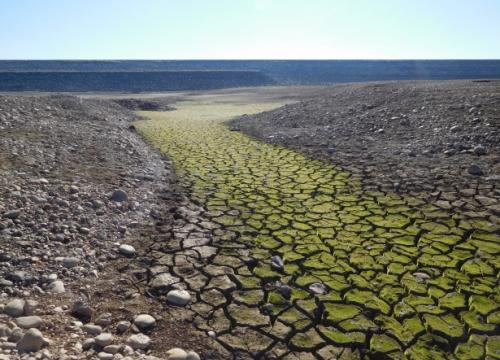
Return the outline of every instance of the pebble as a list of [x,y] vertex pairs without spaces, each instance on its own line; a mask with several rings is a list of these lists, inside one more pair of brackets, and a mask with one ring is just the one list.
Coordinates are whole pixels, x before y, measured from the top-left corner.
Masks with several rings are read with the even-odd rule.
[[479,145],[473,148],[473,153],[476,155],[486,155],[487,151],[485,147],[481,145]]
[[8,326],[4,324],[0,324],[0,338],[8,338],[11,334],[12,331],[11,330]]
[[58,294],[65,293],[65,289],[64,284],[61,280],[56,280],[51,283],[50,283],[48,291],[52,293]]
[[114,190],[110,198],[111,201],[118,202],[126,202],[128,201],[128,197],[127,193],[123,190],[119,189],[115,189],[117,190]]
[[103,351],[110,354],[114,354],[118,353],[120,349],[120,345],[108,345],[103,348]]
[[98,335],[102,333],[102,327],[98,325],[92,324],[85,324],[82,329],[83,329],[84,332],[91,335]]
[[16,347],[17,347],[18,351],[23,352],[35,352],[39,351],[42,347],[44,343],[44,339],[42,333],[37,329],[32,328],[27,331],[17,343]]
[[79,319],[88,320],[92,317],[93,312],[89,305],[87,304],[83,301],[79,300],[73,303],[71,313]]
[[94,338],[96,344],[102,347],[104,347],[111,344],[112,343],[114,338],[112,334],[108,333],[101,333],[101,334]]
[[16,323],[20,328],[25,329],[36,328],[40,328],[43,324],[43,320],[38,316],[22,316],[24,317],[19,317],[16,319]]
[[480,176],[484,174],[483,170],[477,165],[475,164],[471,164],[468,169],[468,173],[475,176]]
[[197,353],[193,351],[190,351],[187,353],[186,360],[201,360],[201,358],[198,353]]
[[91,348],[95,345],[95,340],[94,338],[90,338],[83,341],[82,345],[82,349],[85,351]]
[[118,332],[119,333],[121,334],[124,333],[130,328],[131,324],[129,321],[121,321],[119,322],[118,323],[116,327]]
[[25,301],[21,299],[14,299],[9,302],[6,305],[4,309],[4,313],[12,317],[18,317],[23,315],[24,311]]
[[179,348],[173,348],[169,350],[168,350],[166,354],[167,356],[167,360],[186,360],[188,354],[183,349]]
[[62,260],[63,267],[68,268],[68,269],[73,268],[77,266],[79,262],[79,259],[75,257],[67,257]]
[[137,334],[130,336],[127,340],[127,344],[135,350],[143,350],[147,349],[150,345],[151,344],[151,340],[147,335],[141,334]]
[[326,286],[321,283],[314,283],[309,286],[309,290],[314,293],[317,294],[325,294],[327,291]]
[[139,314],[134,320],[134,325],[135,325],[141,330],[146,330],[154,326],[156,322],[155,318],[148,314]]
[[127,256],[131,256],[135,255],[136,251],[134,247],[130,245],[124,244],[123,244],[119,246],[119,252],[124,255]]
[[104,352],[99,352],[97,355],[98,359],[105,360],[112,360],[114,357],[114,355],[110,353]]
[[280,270],[283,269],[284,265],[284,263],[282,259],[279,255],[273,255],[271,259],[271,266],[272,268]]
[[166,300],[171,304],[179,306],[183,306],[187,305],[190,301],[191,299],[191,295],[185,290],[172,290],[167,293]]

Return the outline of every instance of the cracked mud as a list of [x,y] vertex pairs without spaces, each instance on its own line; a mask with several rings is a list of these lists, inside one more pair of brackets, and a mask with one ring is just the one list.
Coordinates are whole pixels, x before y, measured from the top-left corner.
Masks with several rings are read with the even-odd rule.
[[[192,294],[192,302],[188,307],[199,330],[215,332],[217,341],[238,358],[328,359],[377,358],[445,359],[450,357],[460,359],[500,358],[500,297],[498,279],[500,243],[496,218],[481,205],[457,212],[453,205],[455,198],[436,201],[387,192],[364,190],[358,177],[333,166],[285,148],[265,144],[228,129],[223,122],[239,115],[265,111],[283,105],[279,103],[226,103],[206,100],[175,103],[175,112],[140,112],[149,119],[135,123],[136,128],[152,145],[171,158],[192,203],[181,210],[187,222],[173,229],[173,241],[156,243],[152,248],[151,289],[162,298],[171,284],[180,283]],[[482,202],[497,202],[482,196]]]

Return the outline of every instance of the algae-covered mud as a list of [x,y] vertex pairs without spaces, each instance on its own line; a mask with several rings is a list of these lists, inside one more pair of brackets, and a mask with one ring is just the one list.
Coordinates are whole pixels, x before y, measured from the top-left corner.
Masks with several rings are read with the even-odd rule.
[[364,191],[359,180],[338,168],[287,149],[264,144],[227,129],[223,122],[237,115],[260,112],[282,105],[278,103],[222,102],[207,98],[203,101],[180,102],[174,105],[177,110],[165,112],[141,112],[148,119],[137,123],[136,128],[154,146],[173,160],[176,170],[192,201],[200,206],[204,220],[182,230],[178,246],[166,244],[152,250],[152,257],[179,277],[194,297],[190,307],[197,327],[205,331],[214,331],[219,342],[241,358],[330,359],[339,358],[500,359],[500,294],[498,284],[500,241],[497,225],[483,212],[452,213],[445,201],[431,203],[422,198],[400,196],[396,194]]

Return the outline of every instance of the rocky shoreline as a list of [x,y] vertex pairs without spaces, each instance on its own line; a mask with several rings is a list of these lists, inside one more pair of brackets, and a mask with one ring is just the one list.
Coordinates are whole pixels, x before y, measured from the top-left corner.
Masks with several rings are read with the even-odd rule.
[[177,190],[170,163],[146,146],[130,127],[130,121],[137,117],[134,113],[110,101],[85,100],[75,97],[52,95],[48,96],[0,96],[0,359],[154,359],[156,355],[169,358],[198,360],[197,352],[219,358],[210,338],[194,332],[184,321],[177,307],[156,302],[148,295],[148,241],[174,222],[175,210],[182,200]]

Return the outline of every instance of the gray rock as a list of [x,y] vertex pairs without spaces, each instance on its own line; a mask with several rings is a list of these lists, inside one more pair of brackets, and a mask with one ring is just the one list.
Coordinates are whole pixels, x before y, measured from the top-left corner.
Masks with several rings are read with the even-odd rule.
[[65,293],[65,289],[64,284],[61,280],[56,280],[49,284],[48,290],[49,292],[58,294]]
[[39,328],[43,325],[43,321],[40,317],[36,316],[25,316],[21,317],[16,318],[16,325],[23,329],[37,328]]
[[91,348],[95,345],[95,340],[94,338],[90,338],[83,341],[82,345],[82,349],[85,351],[90,349]]
[[130,328],[131,324],[129,321],[119,321],[116,327],[117,328],[117,332],[121,334],[124,333]]
[[23,336],[24,334],[23,330],[17,327],[16,327],[12,329],[11,333],[8,338],[8,341],[17,343]]
[[96,344],[102,347],[104,347],[110,345],[113,341],[114,338],[112,334],[108,333],[101,333],[101,334],[94,338]]
[[123,190],[119,189],[115,189],[117,190],[114,190],[110,198],[111,201],[118,202],[126,202],[128,201],[128,197],[127,193]]
[[28,300],[25,302],[24,309],[24,315],[28,316],[33,315],[36,311],[39,305],[37,301],[33,300]]
[[185,290],[172,290],[167,293],[167,295],[166,300],[171,304],[179,306],[183,306],[187,305],[190,301],[191,299],[191,295]]
[[324,284],[320,283],[314,283],[309,286],[309,290],[314,293],[317,294],[324,294],[328,291],[327,290]]
[[110,354],[114,354],[118,353],[120,349],[120,345],[109,345],[105,347],[104,346],[103,351]]
[[150,315],[146,314],[139,314],[134,320],[134,324],[141,330],[147,330],[154,326],[156,322],[155,318]]
[[88,334],[93,335],[98,335],[102,333],[102,327],[98,325],[92,324],[85,324],[82,328],[83,331]]
[[481,145],[477,145],[479,146],[474,147],[473,152],[476,155],[486,155],[487,153],[487,151],[485,147]]
[[10,210],[12,211],[7,211],[7,212],[3,214],[3,218],[12,219],[16,219],[18,218],[20,214],[20,210]]
[[280,270],[283,269],[284,265],[284,263],[282,259],[279,255],[273,255],[271,258],[271,267],[274,269]]
[[93,312],[89,305],[83,301],[82,300],[78,300],[73,303],[71,313],[76,317],[85,321],[87,321],[91,319]]
[[44,339],[42,333],[37,329],[32,328],[27,331],[24,335],[17,343],[17,347],[18,351],[23,352],[34,352],[39,351],[42,347],[44,343]]
[[135,350],[146,350],[151,344],[151,339],[147,336],[143,334],[137,334],[130,336],[127,340],[127,344]]
[[63,266],[68,269],[73,268],[77,266],[80,260],[78,258],[74,257],[67,257],[62,260],[62,261]]
[[23,315],[24,311],[25,301],[21,299],[14,299],[9,302],[6,305],[4,309],[4,313],[12,317],[18,317]]
[[484,173],[483,171],[478,165],[474,164],[472,165],[470,165],[468,169],[468,173],[475,176],[479,176],[484,175]]
[[104,352],[100,352],[97,354],[97,358],[103,360],[113,360],[114,356],[113,354],[109,353],[102,351]]
[[3,338],[7,338],[11,335],[12,331],[8,326],[4,324],[0,324],[0,338],[5,337]]
[[149,286],[153,289],[157,290],[166,289],[170,288],[173,285],[179,282],[178,278],[168,273],[162,273],[157,275],[150,281]]
[[124,244],[123,244],[119,246],[119,252],[124,255],[127,256],[131,256],[135,255],[136,251],[134,247],[130,245]]

